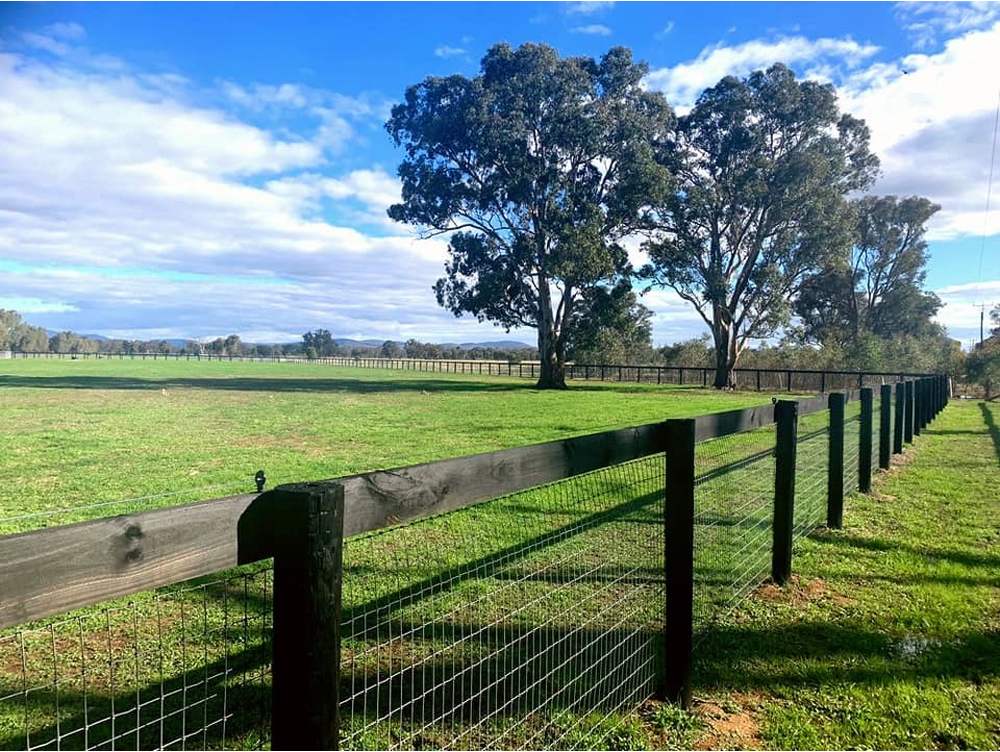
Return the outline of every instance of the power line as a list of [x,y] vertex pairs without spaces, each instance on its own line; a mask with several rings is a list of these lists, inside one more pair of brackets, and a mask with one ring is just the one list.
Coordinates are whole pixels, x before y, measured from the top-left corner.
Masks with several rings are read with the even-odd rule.
[[[991,206],[992,190],[998,138],[998,132],[1000,132],[1000,90],[998,90],[997,106],[995,113],[992,143],[989,164],[988,180],[984,214],[983,230],[981,238],[977,280],[978,285],[982,285],[983,264],[986,240],[989,228],[989,218]],[[980,347],[983,343],[985,302],[981,302],[977,305],[980,309]]]
[[991,205],[992,188],[994,176],[995,159],[998,139],[998,131],[1000,131],[1000,90],[998,90],[997,106],[995,114],[991,153],[989,164],[989,173],[984,215],[984,223],[980,249],[978,275],[978,281],[982,283],[982,274],[985,243],[988,230],[988,224]]

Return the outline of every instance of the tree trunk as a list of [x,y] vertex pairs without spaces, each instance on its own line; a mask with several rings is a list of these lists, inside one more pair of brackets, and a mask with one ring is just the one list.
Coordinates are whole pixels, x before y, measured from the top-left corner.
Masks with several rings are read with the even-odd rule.
[[536,384],[537,389],[563,389],[567,388],[565,377],[565,363],[559,355],[553,333],[544,327],[540,327],[538,334],[538,346],[540,358],[540,371],[539,378]]
[[713,330],[713,335],[715,354],[715,371],[714,388],[719,389],[735,389],[734,369],[736,363],[735,352],[735,343],[729,324],[716,318]]
[[551,299],[547,280],[542,277],[539,281],[539,301],[538,346],[540,361],[540,369],[539,378],[536,384],[537,389],[566,389],[565,372],[565,363],[562,350],[557,341],[551,304]]

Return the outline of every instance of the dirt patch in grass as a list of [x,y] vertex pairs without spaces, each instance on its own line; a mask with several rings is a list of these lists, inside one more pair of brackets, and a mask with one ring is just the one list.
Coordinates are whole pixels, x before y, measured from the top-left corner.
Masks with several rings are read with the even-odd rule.
[[852,599],[831,589],[827,583],[821,578],[804,578],[794,574],[786,585],[780,586],[772,582],[765,583],[754,592],[753,596],[762,600],[770,602],[787,604],[796,606],[812,602],[827,602],[839,605],[849,605],[853,603]]
[[724,704],[712,700],[698,701],[693,711],[707,727],[704,732],[695,742],[692,748],[701,750],[718,749],[758,749],[764,746],[760,733],[760,726],[756,716],[756,711],[760,704],[760,697],[747,693],[733,694]]

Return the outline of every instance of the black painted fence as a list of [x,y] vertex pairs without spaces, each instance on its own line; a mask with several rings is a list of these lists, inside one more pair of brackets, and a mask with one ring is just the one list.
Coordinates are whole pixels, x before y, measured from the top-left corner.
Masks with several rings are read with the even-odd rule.
[[[686,704],[690,698],[692,655],[714,622],[768,577],[782,585],[794,570],[794,541],[819,525],[845,525],[845,495],[870,489],[872,475],[914,439],[948,402],[946,379],[934,377],[769,405],[612,431],[526,447],[313,483],[0,538],[0,629],[0,747],[9,748],[185,747],[270,746],[276,749],[582,747],[603,745],[620,717],[653,696]],[[156,600],[90,607],[178,582],[183,588],[157,591]],[[255,562],[259,569],[205,583],[197,578]]]
[[[216,354],[177,353],[56,353],[14,352],[13,358],[98,359],[121,360],[175,360],[215,362],[279,362],[412,371],[416,372],[515,377],[535,380],[539,376],[540,364],[536,361],[464,360],[364,357],[323,357],[310,359],[298,356],[251,356]],[[820,392],[878,386],[935,376],[927,373],[896,371],[871,371],[771,368],[738,368],[733,371],[736,388],[755,391]],[[697,386],[708,387],[714,382],[714,368],[698,366],[684,366],[570,363],[566,367],[567,378],[572,380]]]

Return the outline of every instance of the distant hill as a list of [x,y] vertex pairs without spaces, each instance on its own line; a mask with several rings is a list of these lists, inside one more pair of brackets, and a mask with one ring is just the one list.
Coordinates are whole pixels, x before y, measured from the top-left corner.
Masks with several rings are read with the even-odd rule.
[[[109,341],[110,338],[99,334],[78,334],[79,337],[96,341]],[[51,337],[57,335],[61,330],[50,330],[46,329],[47,336]]]
[[510,340],[499,340],[497,341],[491,341],[475,343],[462,343],[457,346],[464,349],[471,349],[477,347],[512,350],[523,349],[530,349],[535,346],[518,341]]

